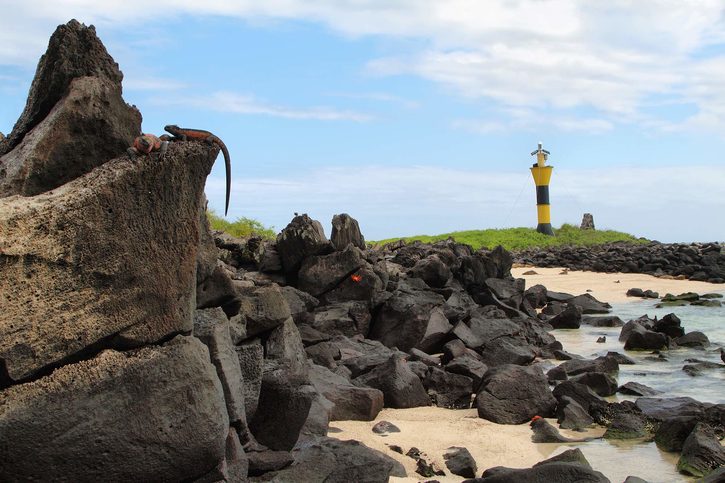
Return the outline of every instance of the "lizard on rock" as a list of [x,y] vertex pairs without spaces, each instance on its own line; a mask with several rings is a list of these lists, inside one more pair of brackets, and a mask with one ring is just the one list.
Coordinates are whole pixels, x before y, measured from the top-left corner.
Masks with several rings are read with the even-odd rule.
[[136,137],[134,141],[133,146],[128,148],[127,152],[130,158],[134,159],[141,154],[148,154],[154,151],[159,151],[162,157],[165,155],[168,145],[168,140],[163,136],[160,138],[152,134],[141,134],[141,136]]
[[219,146],[224,156],[226,173],[226,190],[225,217],[228,210],[230,197],[231,183],[231,163],[229,153],[227,147],[220,138],[208,131],[196,129],[182,128],[176,125],[166,125],[164,130],[173,135],[173,139],[182,141],[193,140],[197,140],[204,141],[215,144]]

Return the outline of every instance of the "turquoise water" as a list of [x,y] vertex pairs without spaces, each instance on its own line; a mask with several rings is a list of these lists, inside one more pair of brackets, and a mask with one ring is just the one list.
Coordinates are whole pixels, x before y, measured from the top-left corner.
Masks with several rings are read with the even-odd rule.
[[[666,361],[652,361],[653,355],[647,351],[624,351],[623,344],[618,339],[621,328],[598,328],[583,326],[577,330],[556,330],[551,333],[563,344],[565,350],[590,358],[604,355],[609,351],[617,351],[630,357],[636,361],[636,365],[621,365],[617,380],[620,385],[630,381],[638,382],[664,392],[657,397],[688,396],[703,402],[725,403],[725,366],[720,359],[719,348],[725,346],[725,307],[705,307],[691,306],[656,309],[654,300],[640,300],[631,302],[613,305],[612,314],[620,317],[624,322],[645,315],[661,317],[669,313],[674,313],[681,319],[685,332],[700,331],[708,336],[711,346],[705,350],[683,348],[670,351],[663,351]],[[605,474],[612,482],[620,482],[630,475],[638,476],[652,482],[670,483],[694,480],[677,473],[675,466],[679,455],[660,451],[653,442],[635,441],[609,441],[601,439],[578,445],[593,467]],[[720,368],[705,370],[702,375],[692,377],[681,370],[686,360],[690,358],[720,363]],[[616,395],[610,400],[637,399],[633,397]],[[605,343],[596,343],[597,338],[603,335],[607,339]],[[556,454],[574,446],[556,448]],[[725,294],[725,290],[716,292]]]

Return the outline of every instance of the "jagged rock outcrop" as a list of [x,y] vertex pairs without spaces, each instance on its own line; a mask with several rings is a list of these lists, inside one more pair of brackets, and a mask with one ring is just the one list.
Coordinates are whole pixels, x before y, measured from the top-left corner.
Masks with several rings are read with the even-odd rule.
[[334,215],[332,219],[332,224],[331,241],[336,250],[344,250],[350,244],[362,250],[366,248],[364,236],[362,234],[358,222],[347,213]]
[[121,97],[121,83],[123,75],[96,35],[95,29],[73,20],[67,24],[59,26],[51,38],[46,52],[39,62],[25,108],[8,137],[0,142],[0,197],[15,194],[31,196],[57,187],[88,172],[124,151],[140,133],[141,115],[135,108],[126,104]]
[[203,476],[224,459],[229,425],[222,388],[205,346],[195,338],[179,336],[161,347],[151,347],[128,353],[106,350],[93,359],[62,367],[49,376],[30,383],[14,386],[0,393],[0,481],[174,481]]

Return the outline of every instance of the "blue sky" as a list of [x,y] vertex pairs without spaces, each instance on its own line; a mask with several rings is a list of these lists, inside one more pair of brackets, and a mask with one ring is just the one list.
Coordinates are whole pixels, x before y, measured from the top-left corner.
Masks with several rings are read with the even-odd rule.
[[[380,0],[152,1],[97,2],[90,0],[21,2],[0,0],[0,131],[8,133],[21,111],[37,62],[56,26],[74,17],[95,29],[124,73],[124,98],[143,112],[143,131],[159,133],[169,123],[211,130],[227,143],[233,160],[233,189],[229,217],[248,216],[281,230],[297,211],[321,220],[328,233],[332,214],[346,212],[358,219],[368,239],[482,228],[536,225],[535,190],[528,168],[534,160],[528,155],[542,140],[555,168],[551,185],[552,223],[579,223],[584,212],[593,212],[597,227],[618,229],[662,241],[725,241],[725,4],[721,1],[694,1],[454,0],[444,1]],[[224,175],[220,159],[207,183],[207,194],[215,211],[223,211]]]

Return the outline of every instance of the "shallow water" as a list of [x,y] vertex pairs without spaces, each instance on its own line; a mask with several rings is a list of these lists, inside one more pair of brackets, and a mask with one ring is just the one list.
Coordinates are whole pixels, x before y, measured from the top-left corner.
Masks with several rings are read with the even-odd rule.
[[[725,346],[725,307],[710,307],[688,306],[684,307],[654,308],[656,301],[648,300],[613,305],[612,314],[620,317],[624,322],[645,315],[661,317],[669,313],[675,313],[681,320],[686,332],[701,331],[707,335],[712,345],[704,350],[682,348],[670,351],[661,351],[666,359],[660,359],[649,351],[624,351],[623,344],[618,339],[621,328],[597,328],[583,325],[579,330],[556,330],[551,333],[563,344],[566,351],[588,357],[604,355],[609,351],[616,351],[627,355],[636,361],[637,365],[620,365],[618,380],[620,385],[630,381],[638,382],[664,392],[660,397],[688,396],[703,402],[725,403],[725,367],[720,358],[719,349]],[[690,376],[681,370],[686,363],[685,358],[721,363],[721,368],[705,370],[698,376]],[[597,338],[603,335],[607,337],[605,343],[596,343]]]
[[[630,357],[636,361],[636,365],[621,365],[617,380],[620,385],[630,381],[638,382],[663,392],[659,397],[688,396],[703,402],[725,403],[725,367],[720,359],[719,348],[725,346],[725,307],[704,307],[692,306],[655,309],[656,300],[640,300],[621,304],[613,304],[612,314],[620,317],[624,322],[645,315],[661,317],[669,313],[674,313],[681,319],[685,332],[700,331],[706,334],[712,345],[705,350],[689,349],[685,348],[662,352],[666,360],[659,359],[648,351],[624,351],[623,344],[618,339],[621,328],[599,328],[584,326],[576,330],[556,330],[551,333],[563,344],[565,350],[590,358],[604,355],[609,351],[617,351]],[[679,455],[660,451],[653,442],[595,440],[578,446],[596,470],[601,471],[613,482],[622,481],[629,475],[638,476],[648,481],[665,483],[692,481],[676,471],[675,466]],[[682,370],[686,358],[721,363],[721,368],[704,370],[702,375],[692,377]],[[637,399],[633,397],[616,395],[611,400]],[[596,343],[597,338],[606,335],[606,343]],[[555,450],[556,454],[570,447]]]

